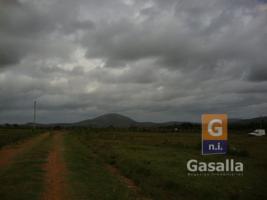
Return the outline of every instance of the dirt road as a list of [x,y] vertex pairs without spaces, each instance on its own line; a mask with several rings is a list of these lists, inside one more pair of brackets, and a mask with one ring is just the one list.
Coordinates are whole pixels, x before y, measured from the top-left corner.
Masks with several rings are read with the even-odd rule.
[[53,136],[53,142],[51,150],[48,156],[48,160],[44,167],[45,171],[46,171],[45,182],[45,189],[44,193],[42,197],[42,200],[63,200],[68,199],[67,197],[66,190],[67,192],[66,185],[66,168],[65,163],[63,157],[63,134],[65,133],[59,132],[54,132],[52,138]]

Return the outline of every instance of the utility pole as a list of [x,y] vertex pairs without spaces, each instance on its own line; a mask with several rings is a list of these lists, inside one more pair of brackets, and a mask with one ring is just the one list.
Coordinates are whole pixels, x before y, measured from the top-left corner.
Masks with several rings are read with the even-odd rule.
[[263,129],[263,116],[261,116],[260,121],[260,129]]
[[34,117],[33,121],[34,125],[33,123],[34,130],[36,127],[36,99],[34,102],[34,114],[33,112],[34,116],[32,117]]

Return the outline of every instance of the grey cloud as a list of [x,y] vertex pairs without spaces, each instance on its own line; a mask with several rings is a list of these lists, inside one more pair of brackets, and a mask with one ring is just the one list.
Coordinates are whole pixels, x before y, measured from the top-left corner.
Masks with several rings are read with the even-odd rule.
[[90,20],[85,20],[87,21],[75,21],[71,23],[67,22],[66,24],[62,26],[63,31],[66,33],[72,33],[79,30],[91,30],[95,28],[95,24]]
[[25,37],[29,38],[34,37],[44,31],[52,28],[52,24],[49,20],[48,16],[44,16],[30,5],[26,3],[21,3],[18,1],[13,1],[17,3],[9,4],[11,3],[6,3],[6,1],[1,1],[1,19],[0,23],[1,27],[1,32],[8,35],[12,35],[20,37]]
[[234,117],[252,117],[266,114],[266,90],[267,86],[266,69],[267,57],[266,53],[267,13],[262,7],[264,2],[245,0],[230,1],[226,0],[179,0],[130,1],[82,0],[75,1],[67,0],[57,0],[39,1],[29,0],[17,1],[1,1],[0,36],[0,123],[9,122],[26,122],[32,120],[32,107],[33,99],[38,99],[38,120],[44,122],[67,121],[75,121],[109,112],[117,112],[131,116],[138,120],[164,121],[171,120],[192,120],[197,121],[202,113],[211,112],[226,113]]

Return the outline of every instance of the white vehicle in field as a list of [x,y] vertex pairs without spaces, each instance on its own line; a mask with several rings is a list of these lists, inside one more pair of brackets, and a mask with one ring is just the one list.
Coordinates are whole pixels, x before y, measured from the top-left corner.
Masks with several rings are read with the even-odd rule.
[[265,130],[263,129],[257,129],[252,132],[247,134],[254,136],[262,136],[266,135]]

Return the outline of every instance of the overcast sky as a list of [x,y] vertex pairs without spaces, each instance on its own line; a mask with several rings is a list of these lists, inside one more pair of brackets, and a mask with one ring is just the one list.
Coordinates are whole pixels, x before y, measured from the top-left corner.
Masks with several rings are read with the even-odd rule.
[[261,0],[69,0],[0,0],[0,123],[20,123],[32,121],[33,100],[37,98],[38,110],[38,122],[70,122],[93,117],[106,113],[114,112],[129,116],[138,121],[167,121],[172,120],[185,121],[189,120],[198,121],[202,113],[225,113],[234,118],[247,118],[267,115],[267,0]]

